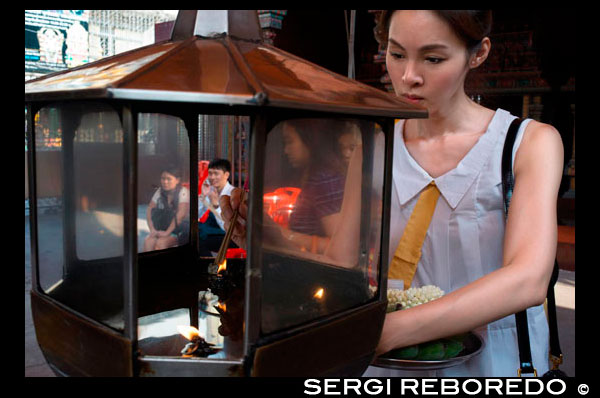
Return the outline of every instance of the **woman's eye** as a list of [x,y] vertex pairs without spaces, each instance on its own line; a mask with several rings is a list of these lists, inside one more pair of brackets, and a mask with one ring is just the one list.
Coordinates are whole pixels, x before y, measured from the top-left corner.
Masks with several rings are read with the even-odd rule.
[[435,57],[427,57],[426,60],[427,62],[435,64],[438,64],[444,61],[444,59],[443,58]]
[[404,58],[404,56],[402,54],[394,52],[390,52],[390,54],[393,58],[398,59]]

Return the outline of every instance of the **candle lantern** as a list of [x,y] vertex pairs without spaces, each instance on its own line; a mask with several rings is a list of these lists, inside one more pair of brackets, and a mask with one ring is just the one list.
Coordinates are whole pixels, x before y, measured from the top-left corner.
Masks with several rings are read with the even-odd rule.
[[[383,92],[327,70],[263,42],[256,11],[179,11],[171,39],[25,82],[32,258],[32,312],[38,344],[56,374],[74,376],[359,376],[372,360],[386,311],[387,262],[394,119],[426,117],[426,111]],[[231,159],[230,181],[241,188],[247,183],[246,255],[227,259],[226,271],[214,272],[215,255],[225,252],[208,244],[219,237],[220,211],[200,212],[199,166],[215,158]],[[265,198],[282,188],[295,195],[284,221],[272,219]],[[195,334],[179,334],[178,326],[192,327]],[[160,217],[171,209],[170,217],[162,227]]]

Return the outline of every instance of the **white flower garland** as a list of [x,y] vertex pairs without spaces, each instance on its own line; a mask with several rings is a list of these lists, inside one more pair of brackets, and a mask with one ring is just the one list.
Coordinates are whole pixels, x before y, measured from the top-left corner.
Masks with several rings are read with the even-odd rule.
[[418,305],[423,304],[441,297],[446,293],[435,285],[427,285],[417,288],[410,288],[406,290],[392,289],[388,289],[387,296],[388,301],[387,312],[392,312],[398,310],[411,308]]

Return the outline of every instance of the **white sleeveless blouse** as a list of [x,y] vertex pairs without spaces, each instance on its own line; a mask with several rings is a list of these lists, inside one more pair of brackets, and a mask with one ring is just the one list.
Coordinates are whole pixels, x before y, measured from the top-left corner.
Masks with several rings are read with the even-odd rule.
[[[397,122],[395,129],[392,198],[391,203],[390,260],[392,259],[405,226],[417,201],[420,191],[434,180],[441,193],[422,248],[422,254],[411,287],[417,287],[432,284],[438,286],[447,293],[457,289],[501,267],[503,258],[504,216],[501,171],[502,150],[509,125],[515,117],[506,111],[498,108],[485,133],[454,169],[439,177],[433,178],[411,157],[404,143],[403,134],[404,121]],[[478,377],[517,377],[519,358],[515,320],[513,314],[475,330],[484,339],[485,347],[479,355],[460,365],[446,369],[430,371],[400,371],[370,366],[363,376],[374,377],[402,376],[407,377]],[[527,309],[533,364],[540,376],[548,370],[549,331],[544,309],[541,305]],[[525,129],[531,119],[527,119],[521,124],[513,150],[513,161]]]

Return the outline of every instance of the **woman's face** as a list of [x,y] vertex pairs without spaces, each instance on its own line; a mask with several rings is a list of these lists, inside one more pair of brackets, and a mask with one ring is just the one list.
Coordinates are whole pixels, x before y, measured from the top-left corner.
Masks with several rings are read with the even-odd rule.
[[180,179],[169,173],[165,171],[166,172],[162,172],[161,177],[161,186],[163,190],[169,191],[175,189]]
[[310,158],[310,151],[306,145],[303,142],[293,126],[286,123],[283,130],[283,136],[284,152],[293,168],[303,168],[308,166]]
[[342,156],[343,161],[348,165],[355,149],[358,144],[358,141],[354,132],[347,132],[342,135],[338,138],[338,142],[339,146]]
[[464,80],[469,69],[468,64],[466,45],[458,38],[449,25],[431,11],[425,10],[400,10],[394,12],[390,20],[388,45],[386,57],[386,65],[396,94],[413,103],[426,107],[431,115],[436,113],[464,93]]

